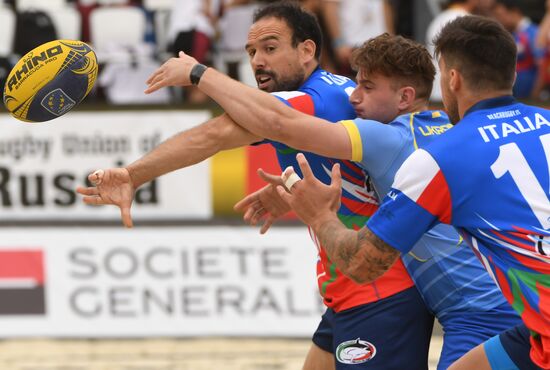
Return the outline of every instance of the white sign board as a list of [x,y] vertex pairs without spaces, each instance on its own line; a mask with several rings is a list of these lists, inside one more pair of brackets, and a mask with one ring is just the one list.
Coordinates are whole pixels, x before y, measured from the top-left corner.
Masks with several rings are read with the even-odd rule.
[[0,337],[28,336],[89,337],[204,336],[211,335],[234,336],[288,336],[308,337],[313,333],[324,310],[317,289],[315,278],[316,250],[305,227],[275,227],[262,237],[256,228],[224,226],[220,227],[140,228],[128,230],[121,228],[11,228],[3,229],[0,252]]
[[[37,124],[25,124],[6,114],[0,115],[0,125],[2,132],[0,139],[0,220],[118,220],[120,216],[117,207],[95,207],[82,204],[81,197],[75,193],[76,187],[85,183],[88,174],[98,168],[119,167],[134,161],[166,139],[181,131],[188,129],[210,118],[210,111],[129,111],[125,112],[106,112],[70,113],[53,121]],[[136,201],[133,208],[134,219],[206,219],[212,216],[209,161],[201,163],[162,177],[143,186],[136,194]]]

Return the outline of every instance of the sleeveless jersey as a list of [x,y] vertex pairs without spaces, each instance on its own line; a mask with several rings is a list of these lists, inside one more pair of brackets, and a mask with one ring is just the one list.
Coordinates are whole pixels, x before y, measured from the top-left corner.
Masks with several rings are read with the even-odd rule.
[[[314,235],[311,235],[318,249],[317,274],[319,290],[326,306],[338,311],[383,299],[413,286],[412,281],[401,261],[396,262],[388,272],[371,284],[358,285],[342,274],[330,260]],[[334,122],[344,119],[355,119],[355,112],[349,101],[349,96],[355,88],[354,82],[347,78],[329,73],[318,68],[297,91],[272,93],[286,104],[300,111]],[[304,153],[316,177],[324,183],[329,183],[332,166],[336,163],[340,163],[343,180],[341,206],[338,213],[340,220],[349,228],[357,229],[363,226],[368,219],[378,208],[378,199],[372,190],[367,187],[366,173],[355,163],[322,157],[312,153]],[[296,160],[297,151],[281,143],[270,142],[275,147],[281,170],[291,165],[298,174],[302,175]]]
[[505,96],[479,102],[469,109],[458,125],[424,148],[415,151],[404,163],[397,173],[392,187],[379,211],[368,222],[369,228],[384,241],[406,254],[425,232],[440,222],[453,224],[474,250],[507,299],[531,331],[531,359],[542,368],[550,368],[550,224],[550,111],[516,102],[511,96]]
[[[505,303],[505,300],[492,279],[477,259],[472,250],[466,245],[453,227],[440,224],[426,232],[409,253],[402,255],[402,260],[422,295],[429,309],[437,315],[439,321],[443,323],[452,312],[485,311]],[[342,122],[348,131],[352,145],[352,159],[360,164],[368,173],[377,193],[382,197],[390,190],[395,174],[403,162],[414,150],[424,147],[452,127],[446,114],[438,111],[424,111],[399,116],[393,122],[386,124],[375,121],[360,119]]]

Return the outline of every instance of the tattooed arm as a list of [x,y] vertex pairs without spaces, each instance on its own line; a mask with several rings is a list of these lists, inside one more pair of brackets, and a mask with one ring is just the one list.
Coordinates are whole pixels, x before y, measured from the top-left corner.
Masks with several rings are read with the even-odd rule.
[[358,283],[366,283],[374,281],[390,268],[401,253],[379,238],[366,226],[357,231],[346,228],[340,221],[336,213],[339,208],[341,195],[341,179],[338,164],[333,167],[331,185],[326,185],[315,178],[303,154],[298,154],[297,159],[303,174],[304,178],[292,185],[289,193],[280,187],[278,188],[280,196],[290,205],[302,221],[311,227],[329,257],[344,274]]
[[337,219],[326,221],[313,229],[325,251],[329,257],[345,275],[358,283],[368,283],[373,281],[382,275],[390,268],[400,255],[399,251],[389,245],[379,238],[366,226],[357,231],[348,229]]

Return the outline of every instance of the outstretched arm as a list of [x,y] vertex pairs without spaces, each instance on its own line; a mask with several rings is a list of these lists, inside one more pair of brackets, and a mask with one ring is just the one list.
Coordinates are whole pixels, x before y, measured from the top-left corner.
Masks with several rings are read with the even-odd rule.
[[[308,224],[312,228],[323,247],[329,257],[343,273],[358,283],[366,283],[374,281],[388,270],[399,257],[400,252],[382,240],[366,226],[357,231],[349,229],[341,223],[336,214],[340,204],[341,194],[341,178],[338,163],[333,167],[331,185],[326,185],[315,178],[304,155],[298,153],[297,160],[305,178],[294,183],[288,192],[280,186],[277,187],[279,194],[292,208],[304,223]],[[283,175],[283,181],[293,170],[289,169]]]
[[127,166],[132,180],[136,188],[153,179],[170,172],[196,164],[212,156],[220,151],[245,146],[262,140],[263,139],[247,131],[233,121],[226,113],[195,127],[177,134],[167,140],[138,160]]
[[[288,107],[273,96],[260,90],[247,86],[209,67],[201,77],[198,85],[200,89],[212,98],[240,125],[256,135],[278,141],[296,149],[312,152],[329,157],[341,159],[351,159],[351,143],[346,129],[340,124],[333,124],[328,121],[305,114]],[[144,92],[151,93],[165,86],[185,86],[191,84],[189,76],[192,68],[198,63],[195,59],[180,52],[180,58],[172,58],[162,65],[147,81],[149,88]]]
[[120,208],[122,221],[126,227],[133,227],[130,210],[136,189],[143,184],[172,171],[198,163],[212,156],[222,150],[230,149],[250,144],[262,140],[233,122],[229,116],[225,114],[214,118],[200,125],[180,133],[167,140],[141,158],[124,168],[115,168],[98,170],[88,176],[89,181],[95,186],[87,187],[79,187],[76,191],[84,196],[83,201],[88,204],[97,205],[113,204]]

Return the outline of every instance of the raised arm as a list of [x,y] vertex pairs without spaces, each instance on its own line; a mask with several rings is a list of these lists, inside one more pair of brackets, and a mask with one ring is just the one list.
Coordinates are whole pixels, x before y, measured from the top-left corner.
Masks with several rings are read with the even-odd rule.
[[133,227],[130,211],[136,189],[143,184],[172,171],[198,163],[214,155],[219,151],[243,146],[262,140],[233,122],[229,116],[224,114],[191,129],[182,132],[167,140],[136,161],[124,168],[114,168],[97,170],[88,176],[89,181],[95,186],[87,187],[79,187],[76,191],[84,196],[83,201],[88,204],[97,205],[113,204],[120,208],[122,221],[126,227]]
[[[337,124],[302,113],[287,106],[271,95],[260,90],[245,85],[228,77],[212,68],[208,68],[202,75],[198,85],[200,89],[212,98],[240,125],[256,135],[278,141],[296,149],[312,152],[329,157],[341,159],[351,159],[351,143],[346,130],[341,124]],[[191,84],[189,76],[193,67],[197,65],[197,61],[181,52],[179,58],[171,58],[152,75],[147,82],[149,86],[145,93],[151,93],[165,86],[186,86]]]

